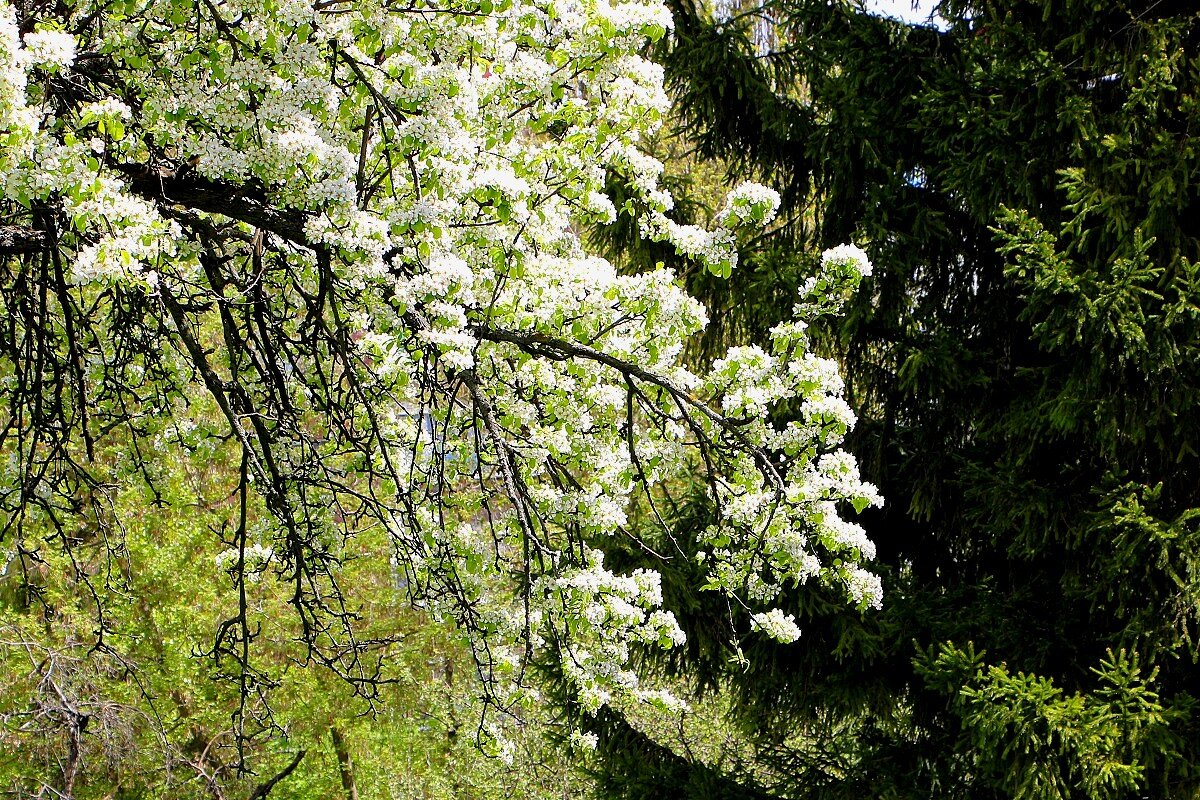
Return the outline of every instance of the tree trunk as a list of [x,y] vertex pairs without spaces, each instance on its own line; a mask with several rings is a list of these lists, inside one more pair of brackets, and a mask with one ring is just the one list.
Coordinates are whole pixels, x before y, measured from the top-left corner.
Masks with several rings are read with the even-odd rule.
[[358,792],[352,762],[343,735],[337,727],[330,727],[330,733],[338,763],[342,785],[345,792],[346,800],[358,800]]

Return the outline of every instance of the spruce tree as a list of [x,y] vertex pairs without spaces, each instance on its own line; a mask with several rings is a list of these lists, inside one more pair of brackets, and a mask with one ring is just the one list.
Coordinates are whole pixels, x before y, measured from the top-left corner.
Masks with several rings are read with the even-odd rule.
[[[846,365],[859,422],[852,448],[889,503],[867,519],[887,588],[882,613],[848,614],[817,588],[798,586],[791,599],[804,636],[793,646],[755,644],[745,621],[711,596],[691,596],[688,656],[667,665],[702,689],[728,687],[746,733],[759,745],[755,769],[716,771],[662,747],[614,714],[602,719],[602,774],[613,797],[652,797],[667,784],[693,797],[912,798],[1051,798],[1196,797],[1200,781],[1198,626],[1200,622],[1200,212],[1200,17],[1191,3],[1144,0],[943,0],[938,9],[945,25],[910,25],[871,15],[843,0],[791,0],[759,9],[777,28],[770,53],[751,45],[754,12],[719,19],[689,0],[674,0],[675,38],[664,58],[687,134],[702,155],[777,186],[791,215],[764,256],[745,260],[733,299],[738,335],[759,336],[789,309],[779,290],[756,295],[761,284],[799,285],[814,252],[850,239],[867,248],[877,268],[847,318],[824,326],[824,342]],[[678,514],[676,537],[683,548],[706,514],[701,503]],[[740,639],[750,666],[728,660]],[[689,566],[681,559],[673,586],[683,587]]]

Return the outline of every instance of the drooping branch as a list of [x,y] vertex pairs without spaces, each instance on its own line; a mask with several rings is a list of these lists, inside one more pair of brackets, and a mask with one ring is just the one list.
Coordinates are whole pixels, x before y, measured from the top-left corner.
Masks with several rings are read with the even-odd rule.
[[777,490],[782,490],[784,482],[776,467],[766,452],[746,439],[739,422],[716,411],[690,393],[676,385],[665,376],[587,345],[535,331],[516,331],[478,325],[473,328],[474,334],[481,340],[514,344],[528,353],[557,361],[576,359],[591,361],[613,368],[628,381],[636,379],[660,388],[670,396],[680,409],[685,419],[692,419],[689,409],[709,419],[729,435],[754,457],[764,475]]
[[[37,131],[47,142],[71,141],[72,168],[34,165],[47,222],[13,204],[4,222],[45,230],[14,229],[4,267],[16,301],[11,331],[0,330],[2,358],[30,387],[11,403],[23,437],[11,446],[50,491],[63,548],[73,558],[75,494],[55,470],[74,456],[75,430],[95,431],[98,465],[115,493],[143,482],[120,455],[132,449],[133,467],[150,477],[157,463],[206,459],[195,491],[213,520],[220,608],[213,646],[198,651],[230,685],[234,762],[213,767],[202,754],[192,767],[219,799],[226,774],[244,778],[276,721],[271,710],[276,671],[319,663],[345,681],[370,705],[397,676],[389,660],[404,636],[379,608],[400,598],[454,620],[469,641],[487,712],[519,717],[530,697],[528,668],[541,659],[560,660],[581,692],[653,700],[659,693],[637,686],[634,647],[678,645],[680,635],[652,573],[603,566],[598,537],[625,533],[659,562],[631,496],[636,480],[652,506],[660,485],[700,470],[718,507],[732,493],[766,506],[786,459],[757,442],[772,441],[763,421],[712,403],[677,366],[614,354],[604,338],[637,328],[664,353],[679,353],[701,315],[673,308],[680,287],[597,270],[591,261],[521,270],[522,258],[582,258],[582,228],[607,195],[603,175],[619,170],[661,109],[655,70],[644,68],[641,29],[622,30],[606,48],[540,47],[467,12],[435,20],[425,35],[300,36],[295,20],[256,14],[272,41],[244,34],[221,4],[201,1],[182,24],[170,2],[123,15],[115,27],[96,11],[96,30],[122,30],[135,57],[102,66],[89,55],[102,41],[77,28],[76,68],[35,69],[30,97],[55,123]],[[513,51],[544,60],[550,92],[526,92],[481,66]],[[510,301],[531,305],[535,320],[576,313],[565,277],[580,276],[582,329],[601,331],[591,338],[528,329]],[[728,544],[757,568],[769,519],[756,509],[732,523]],[[733,231],[670,233],[699,247],[710,267],[730,264]],[[436,68],[428,92],[402,92],[407,80],[384,63],[394,55]],[[304,750],[263,772],[250,800],[263,800],[302,763]],[[220,142],[248,177],[223,178],[199,141]],[[355,796],[349,750],[335,726],[331,733],[347,797]],[[631,79],[637,92],[605,92],[593,82]],[[738,196],[762,217],[761,191]],[[174,58],[180,48],[195,48],[204,63]],[[40,502],[23,483],[13,503]],[[380,270],[375,237],[391,241]],[[294,609],[283,626],[264,615]],[[658,191],[639,179],[636,196]],[[666,537],[670,520],[654,510]]]
[[596,362],[612,368],[623,375],[633,377],[664,389],[673,394],[682,393],[681,389],[662,376],[637,365],[586,345],[534,331],[518,331],[481,326],[476,326],[473,331],[478,338],[489,341],[511,343],[532,354],[559,361],[580,358]]

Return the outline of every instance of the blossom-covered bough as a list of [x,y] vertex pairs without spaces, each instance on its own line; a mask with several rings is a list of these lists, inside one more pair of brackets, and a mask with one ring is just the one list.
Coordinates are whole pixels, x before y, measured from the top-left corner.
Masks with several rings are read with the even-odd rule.
[[[525,667],[538,658],[556,663],[586,710],[618,698],[671,703],[630,669],[631,648],[677,646],[683,637],[651,570],[617,575],[602,563],[605,538],[629,536],[654,557],[677,558],[657,500],[673,481],[700,474],[717,513],[703,537],[709,588],[747,610],[755,630],[786,642],[800,635],[794,621],[771,603],[786,584],[814,579],[843,585],[854,604],[878,605],[879,582],[859,565],[874,548],[842,511],[880,501],[839,444],[852,420],[835,364],[808,352],[801,319],[778,327],[769,344],[733,349],[704,376],[683,366],[681,349],[705,323],[705,312],[663,268],[625,275],[585,250],[581,232],[625,212],[636,217],[645,236],[668,241],[718,274],[734,268],[737,232],[771,222],[779,197],[752,183],[734,191],[711,232],[670,220],[671,198],[657,186],[661,165],[638,148],[667,108],[660,69],[640,55],[671,23],[658,0],[81,0],[75,3],[0,0],[0,280],[3,284],[0,540],[19,574],[33,573],[43,547],[76,548],[83,518],[115,528],[103,505],[114,480],[142,480],[160,502],[152,464],[212,436],[233,443],[235,496],[219,569],[232,573],[240,609],[218,629],[213,654],[249,697],[270,680],[256,671],[245,601],[247,577],[269,572],[286,586],[310,658],[336,671],[369,698],[386,678],[388,637],[360,636],[360,618],[340,577],[356,541],[385,531],[398,584],[420,605],[456,621],[469,639],[492,707],[507,709],[527,695]],[[859,250],[832,250],[796,310],[801,315],[829,311],[869,266]],[[640,538],[626,516],[637,503],[660,524],[660,539]],[[259,502],[274,521],[269,534],[258,538],[247,522]],[[617,210],[603,189],[610,180],[625,183],[633,200]],[[769,415],[788,401],[796,420],[776,427]],[[97,646],[105,646],[106,622],[98,602]],[[79,581],[98,579],[80,564]]]

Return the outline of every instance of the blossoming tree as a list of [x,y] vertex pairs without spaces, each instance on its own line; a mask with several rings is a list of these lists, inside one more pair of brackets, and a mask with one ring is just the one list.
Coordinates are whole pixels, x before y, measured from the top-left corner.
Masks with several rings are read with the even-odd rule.
[[[671,703],[630,669],[631,648],[678,646],[683,638],[652,571],[617,574],[605,568],[599,545],[608,537],[636,536],[626,516],[634,502],[662,523],[658,505],[675,479],[702,474],[718,520],[704,535],[707,587],[747,610],[757,634],[793,641],[801,632],[772,601],[787,582],[827,581],[864,607],[880,603],[880,583],[860,565],[874,548],[842,511],[881,502],[838,443],[853,421],[835,364],[807,351],[803,316],[831,310],[870,265],[854,247],[829,252],[791,323],[776,328],[769,344],[733,349],[703,376],[683,366],[681,348],[705,323],[705,311],[661,268],[624,276],[586,250],[581,233],[622,213],[718,275],[734,269],[737,234],[772,221],[778,195],[753,183],[734,189],[713,231],[677,224],[657,179],[662,166],[638,148],[666,109],[661,71],[640,53],[672,23],[657,0],[85,0],[62,4],[0,0],[0,279],[3,283],[0,541],[23,575],[48,545],[71,553],[82,517],[105,528],[104,497],[116,473],[154,488],[152,464],[210,435],[234,443],[232,510],[220,563],[196,568],[230,572],[241,608],[217,629],[214,651],[254,691],[246,583],[267,573],[286,586],[310,658],[335,670],[368,696],[386,665],[386,639],[360,636],[359,615],[340,580],[356,539],[384,531],[397,586],[418,604],[455,621],[470,642],[492,706],[505,710],[526,695],[525,667],[535,658],[556,663],[586,709],[620,698]],[[609,180],[627,184],[630,202],[616,209],[604,191]],[[782,401],[799,410],[794,423],[772,425],[770,411]],[[273,522],[265,532],[246,522],[257,503]],[[200,397],[216,410],[219,426],[198,422]],[[168,434],[147,436],[149,422],[166,420]],[[106,616],[97,602],[97,633],[103,639]]]

